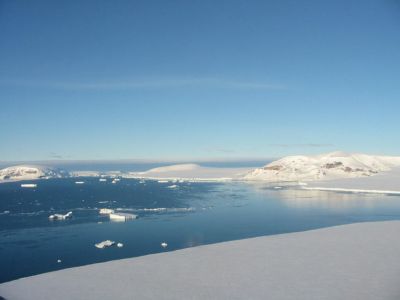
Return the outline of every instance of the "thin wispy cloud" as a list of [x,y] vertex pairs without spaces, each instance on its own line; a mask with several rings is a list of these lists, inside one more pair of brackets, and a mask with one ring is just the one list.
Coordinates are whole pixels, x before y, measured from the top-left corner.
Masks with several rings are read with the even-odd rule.
[[200,77],[202,78],[159,78],[137,79],[131,79],[88,81],[82,81],[78,82],[72,81],[50,81],[28,80],[0,80],[0,85],[35,88],[45,88],[71,90],[124,90],[149,89],[186,88],[184,87],[202,88],[206,87],[210,88],[233,89],[248,89],[271,90],[276,90],[287,89],[284,85],[265,82],[233,80],[218,78]]
[[59,154],[54,152],[50,152],[49,155],[50,158],[53,159],[68,159],[72,157],[68,155],[67,156]]
[[319,148],[332,147],[336,146],[333,144],[325,143],[304,143],[302,144],[269,144],[267,145],[272,147],[289,148],[301,148],[299,147],[306,148]]
[[205,149],[205,151],[210,152],[219,153],[223,153],[227,154],[232,153],[236,153],[236,151],[232,149],[226,148],[209,148]]

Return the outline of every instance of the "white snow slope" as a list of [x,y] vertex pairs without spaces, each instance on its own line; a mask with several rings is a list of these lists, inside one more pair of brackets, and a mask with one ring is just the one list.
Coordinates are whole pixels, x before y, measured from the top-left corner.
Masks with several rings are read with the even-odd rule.
[[69,176],[68,172],[63,170],[49,167],[33,165],[16,165],[18,166],[13,166],[5,168],[0,170],[0,181],[8,181],[29,180],[45,178],[60,178]]
[[179,164],[175,165],[167,166],[156,168],[154,168],[144,172],[131,172],[129,177],[138,178],[168,179],[186,179],[209,180],[222,180],[237,179],[243,177],[249,170],[249,168],[219,168],[203,167],[199,165],[195,164]]
[[395,167],[400,165],[400,157],[388,156],[381,156],[362,154],[350,154],[342,152],[335,152],[331,153],[312,156],[288,156],[273,162],[263,167],[251,171],[243,177],[247,180],[260,180],[272,182],[293,181],[304,181],[329,180],[343,178],[352,178],[372,176],[382,172],[390,171]]
[[400,240],[398,236],[400,229],[400,221],[391,221],[354,224],[294,233],[267,236],[190,248],[176,251],[66,269],[0,284],[0,295],[6,299],[58,299],[86,299],[248,299],[301,300],[373,299],[392,300],[400,300]]

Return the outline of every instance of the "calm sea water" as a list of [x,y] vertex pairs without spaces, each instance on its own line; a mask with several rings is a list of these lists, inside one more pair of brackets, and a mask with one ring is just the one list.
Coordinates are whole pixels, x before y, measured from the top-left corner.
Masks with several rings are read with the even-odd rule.
[[[284,233],[362,221],[400,219],[400,196],[306,191],[291,189],[278,189],[261,184],[233,183],[178,183],[178,189],[167,188],[173,183],[160,183],[156,181],[141,182],[133,179],[123,179],[115,185],[110,180],[100,183],[97,178],[84,178],[85,184],[81,185],[75,184],[75,179],[54,179],[37,181],[38,186],[34,189],[21,188],[19,183],[0,184],[0,282],[59,269],[123,258],[173,250],[205,244],[272,234]],[[110,222],[106,216],[99,215],[98,209],[105,207],[138,214],[139,219],[120,223]],[[111,247],[104,249],[95,249],[94,244],[109,239],[124,243],[124,248]],[[73,211],[73,218],[65,221],[49,221],[48,216],[54,213],[64,213]],[[167,242],[168,246],[165,250],[160,246],[160,242]]]

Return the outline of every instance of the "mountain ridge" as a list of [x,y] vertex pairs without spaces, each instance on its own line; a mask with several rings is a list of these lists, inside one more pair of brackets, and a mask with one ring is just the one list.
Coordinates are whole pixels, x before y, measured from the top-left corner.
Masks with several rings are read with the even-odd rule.
[[373,176],[379,173],[389,171],[394,167],[400,166],[400,156],[391,156],[371,155],[359,153],[349,153],[338,151],[316,155],[300,155],[283,157],[264,166],[264,167],[255,169],[247,173],[243,178],[247,180],[259,180],[272,182],[291,181],[302,181],[325,180],[344,178],[349,178]]

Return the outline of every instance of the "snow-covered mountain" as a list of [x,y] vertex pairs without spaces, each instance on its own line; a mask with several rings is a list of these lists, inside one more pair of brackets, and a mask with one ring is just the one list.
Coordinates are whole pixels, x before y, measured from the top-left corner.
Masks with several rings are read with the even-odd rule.
[[172,172],[191,171],[196,170],[201,168],[199,165],[195,164],[178,164],[174,165],[159,167],[151,169],[143,173],[149,174],[152,173],[163,173]]
[[29,165],[16,165],[18,166],[13,166],[5,168],[0,170],[0,180],[8,180],[12,181],[23,180],[28,180],[44,178],[60,178],[69,176],[68,172],[60,169],[43,166]]
[[207,167],[201,166],[197,164],[192,164],[180,164],[160,167],[151,169],[147,171],[143,172],[130,172],[128,177],[135,178],[169,179],[190,180],[228,180],[241,178],[250,169],[246,168],[219,168]]
[[302,181],[325,180],[344,178],[348,178],[372,176],[382,172],[388,171],[397,166],[400,166],[400,157],[388,156],[381,156],[361,154],[352,154],[341,152],[333,152],[333,153],[311,156],[288,156],[273,162],[263,167],[251,171],[243,177],[247,180],[260,180],[272,182],[293,181]]

